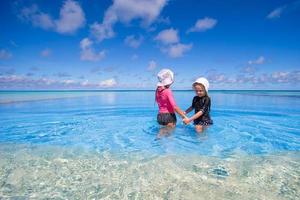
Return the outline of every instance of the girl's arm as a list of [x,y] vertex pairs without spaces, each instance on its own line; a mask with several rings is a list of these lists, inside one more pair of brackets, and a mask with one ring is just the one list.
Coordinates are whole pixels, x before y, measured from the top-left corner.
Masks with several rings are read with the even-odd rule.
[[184,112],[185,111],[183,111],[177,106],[175,106],[174,109],[182,118],[187,118],[187,117]]
[[184,118],[183,120],[186,125],[188,124],[194,120],[200,117],[203,113],[204,112],[200,111],[198,112],[191,117],[189,118]]
[[192,101],[192,105],[185,111],[185,114],[187,114],[193,110],[194,108],[195,96]]
[[171,90],[167,90],[164,92],[167,92],[168,99],[170,104],[171,104],[175,111],[177,113],[183,118],[187,118],[184,112],[185,111],[183,111],[177,106],[172,93]]
[[203,111],[201,110],[199,111],[193,115],[193,116],[189,118],[189,122],[190,122],[198,118],[203,115]]
[[193,107],[191,105],[185,112],[185,114],[187,114],[193,110]]

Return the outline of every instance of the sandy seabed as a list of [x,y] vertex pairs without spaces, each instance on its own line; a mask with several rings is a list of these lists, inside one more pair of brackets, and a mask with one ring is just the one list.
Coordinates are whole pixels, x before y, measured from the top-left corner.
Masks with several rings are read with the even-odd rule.
[[197,155],[151,155],[140,152],[123,155],[118,153],[88,151],[81,148],[71,148],[52,146],[32,146],[17,144],[0,144],[0,199],[44,199],[48,198],[55,199],[207,199],[293,199],[300,199],[300,152],[292,152],[267,155],[250,155],[238,153],[226,158]]

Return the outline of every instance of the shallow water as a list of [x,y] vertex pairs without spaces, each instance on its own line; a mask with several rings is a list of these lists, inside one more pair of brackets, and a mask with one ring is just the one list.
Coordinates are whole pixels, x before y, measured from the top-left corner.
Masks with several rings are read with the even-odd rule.
[[[295,199],[300,198],[300,97],[299,92],[291,91],[217,91],[209,93],[212,99],[212,117],[215,123],[201,135],[196,134],[192,125],[185,126],[178,120],[177,128],[168,136],[157,139],[159,128],[156,122],[156,108],[152,91],[140,91],[70,92],[61,92],[51,93],[43,92],[0,92],[0,164],[0,197],[40,198],[75,199],[89,198],[120,199]],[[190,104],[193,97],[193,91],[174,91],[178,106],[186,109]]]
[[87,151],[82,149],[41,146],[29,147],[25,145],[1,145],[0,170],[0,196],[38,199],[50,198],[58,199],[186,199],[300,199],[299,192],[300,157],[298,153],[286,153],[266,156],[248,155],[241,154],[222,159],[217,157],[194,155],[161,155],[132,153],[125,156],[116,155],[105,151],[100,153]]

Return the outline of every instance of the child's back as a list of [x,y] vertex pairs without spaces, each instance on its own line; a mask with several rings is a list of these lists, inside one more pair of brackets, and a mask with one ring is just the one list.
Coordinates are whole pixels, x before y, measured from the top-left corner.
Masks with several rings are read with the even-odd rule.
[[158,74],[158,78],[159,82],[157,83],[157,87],[155,97],[157,103],[159,108],[159,112],[157,116],[157,120],[160,125],[162,125],[173,128],[175,127],[177,119],[176,118],[175,112],[177,112],[182,118],[186,117],[183,111],[177,106],[173,96],[173,94],[170,88],[174,81],[174,75],[172,71],[168,69],[162,69]]
[[156,93],[156,99],[159,109],[159,113],[175,113],[175,111],[174,109],[176,105],[172,92],[170,88],[158,87]]

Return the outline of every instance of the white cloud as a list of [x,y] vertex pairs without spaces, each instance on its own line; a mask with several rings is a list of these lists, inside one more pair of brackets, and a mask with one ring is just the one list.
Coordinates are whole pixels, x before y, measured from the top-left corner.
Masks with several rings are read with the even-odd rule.
[[167,24],[165,25],[170,25],[171,23],[170,19],[168,18],[170,17],[159,17],[157,20],[158,23]]
[[113,78],[109,79],[108,79],[100,82],[99,85],[101,87],[115,87],[117,85],[117,81]]
[[241,73],[249,74],[253,74],[256,73],[257,69],[256,67],[252,66],[246,66],[241,69]]
[[82,9],[78,3],[74,1],[70,0],[67,0],[64,4],[60,11],[60,17],[59,19],[55,21],[56,27],[56,31],[60,33],[72,33],[84,26],[85,22],[85,15]]
[[80,83],[82,86],[88,86],[90,84],[88,80],[85,80]]
[[47,15],[49,14],[40,13],[40,14],[35,15],[33,19],[33,25],[40,27],[44,29],[49,29],[53,27],[54,26],[52,21],[51,16]]
[[178,30],[171,28],[170,29],[166,29],[158,33],[158,35],[153,39],[160,42],[160,50],[164,53],[165,53],[170,57],[175,58],[182,57],[185,52],[189,51],[192,47],[194,45],[190,44],[186,44],[180,43],[180,39],[178,35]]
[[50,79],[44,78],[36,79],[32,79],[24,76],[16,75],[10,75],[8,76],[0,76],[0,88],[33,88],[37,87],[42,86],[44,87],[55,83],[57,81]]
[[157,63],[153,60],[151,60],[148,65],[147,69],[148,71],[152,71],[157,67]]
[[228,77],[227,77],[222,73],[213,73],[208,75],[208,80],[212,83],[228,83],[229,80]]
[[172,28],[171,29],[167,29],[162,31],[156,36],[154,40],[160,41],[161,43],[165,44],[169,44],[178,43],[179,41],[178,30],[176,30]]
[[34,4],[30,7],[26,7],[22,9],[19,15],[20,18],[25,21],[31,22],[33,25],[34,26],[42,28],[47,30],[48,29],[54,28],[54,24],[53,20],[50,15],[49,15],[45,13],[41,12],[36,4]]
[[76,81],[69,79],[67,80],[62,80],[61,82],[64,84],[68,85],[76,83]]
[[289,72],[273,72],[272,74],[272,78],[278,79],[279,78],[284,78],[288,76],[289,74]]
[[166,47],[163,47],[161,50],[169,56],[173,58],[175,58],[182,57],[184,53],[190,50],[191,50],[191,49],[193,45],[192,44],[188,44],[176,43],[178,44],[173,44]]
[[267,17],[269,19],[279,18],[281,15],[283,11],[283,8],[281,7],[279,8],[277,8],[268,14]]
[[84,26],[85,22],[85,16],[83,11],[79,4],[75,1],[71,0],[65,0],[64,4],[60,10],[60,15],[59,19],[55,20],[48,14],[41,11],[40,10],[36,4],[34,4],[30,7],[26,7],[22,9],[19,15],[20,18],[25,21],[29,22],[33,24],[33,26],[39,27],[46,30],[51,30],[64,34],[70,34],[75,32],[80,28]]
[[106,54],[104,50],[100,51],[101,52],[96,52],[94,48],[92,47],[93,43],[90,39],[86,38],[85,38],[81,40],[80,45],[81,50],[80,54],[80,58],[81,60],[90,61],[96,61],[100,60],[104,58]]
[[[126,83],[122,84],[117,83],[116,78],[113,78],[101,81],[100,83],[90,82],[88,80],[84,80],[80,81],[72,79],[65,79],[61,80],[46,78],[34,78],[30,76],[19,75],[13,74],[6,75],[0,74],[0,89],[40,89],[53,88],[51,89],[60,88],[96,88],[123,87],[146,87],[151,86],[151,79],[147,78],[145,79],[138,74],[135,76],[139,81],[135,83]],[[212,70],[206,76],[210,82],[214,85],[218,85],[222,87],[229,85],[232,87],[239,86],[249,86],[249,84],[262,86],[263,87],[272,85],[276,87],[286,86],[288,85],[292,88],[299,88],[300,84],[300,70],[288,71],[278,71],[268,73],[258,74],[254,76],[250,76],[243,74],[232,74],[228,75]]]
[[251,74],[247,73],[237,74],[231,75],[231,76],[220,73],[214,70],[213,70],[207,74],[207,78],[208,78],[210,82],[217,84],[235,84],[233,85],[242,84],[251,84],[255,85],[260,84],[261,86],[265,86],[267,84],[299,84],[300,80],[300,71],[294,70],[296,71],[286,71],[276,72],[257,74]]
[[134,19],[141,19],[143,24],[147,25],[151,24],[159,15],[162,9],[166,4],[167,0],[115,0],[112,9],[116,11],[115,12],[120,21],[127,23]]
[[156,20],[160,13],[162,9],[166,4],[168,0],[114,0],[112,5],[106,10],[102,23],[95,22],[91,27],[91,32],[98,41],[102,41],[102,40],[111,38],[115,36],[115,34],[113,30],[113,26],[119,21],[127,24],[136,19],[141,20],[141,24],[144,26],[148,26]]
[[99,41],[101,41],[106,39],[113,38],[115,36],[115,32],[113,30],[112,26],[109,24],[100,24],[96,22],[90,26],[91,34]]
[[263,64],[265,62],[265,58],[262,56],[259,57],[255,60],[251,61],[253,60],[248,61],[248,64],[251,64],[249,65],[254,64],[258,64],[256,65]]
[[71,79],[65,79],[61,80],[46,78],[32,78],[27,76],[17,75],[0,75],[0,88],[3,89],[25,89],[25,88],[29,89],[33,89],[37,88],[41,89],[50,88],[104,88],[113,87],[117,86],[117,81],[113,78],[102,81],[99,83],[94,83],[90,82],[87,80],[79,81]]
[[285,13],[294,12],[292,11],[297,11],[300,7],[300,0],[296,0],[289,3],[288,3],[273,10],[268,14],[266,18],[269,19],[274,19],[279,18]]
[[8,59],[12,57],[12,54],[8,51],[4,49],[0,49],[0,60]]
[[274,82],[281,83],[298,82],[300,81],[300,71],[295,71],[293,72],[273,72],[271,75],[271,80]]
[[42,57],[46,57],[50,56],[51,52],[51,50],[47,48],[43,50],[42,50],[40,54]]
[[217,20],[212,18],[206,17],[202,19],[198,19],[194,26],[195,27],[190,28],[187,32],[189,33],[190,32],[201,32],[206,31],[210,29],[211,29],[216,26],[217,22]]
[[[209,82],[214,84],[219,83],[228,82],[226,81],[227,77],[223,74],[225,73],[221,73],[214,69],[211,69],[207,71],[205,77],[206,75],[206,77],[209,81]],[[191,81],[195,81],[196,77],[197,79],[199,75],[191,79]]]
[[143,38],[142,36],[136,37],[133,35],[128,36],[126,37],[124,43],[125,41],[125,44],[133,48],[138,48],[141,44],[143,42]]

